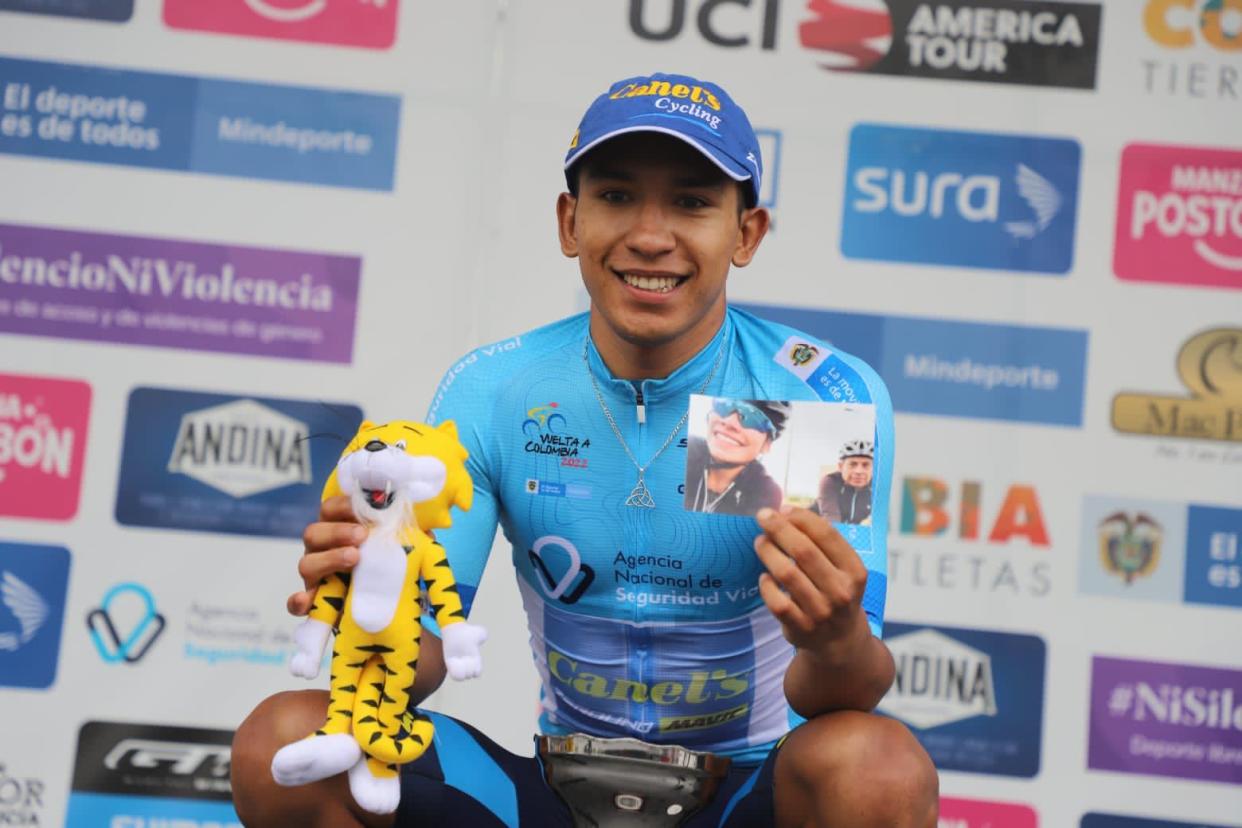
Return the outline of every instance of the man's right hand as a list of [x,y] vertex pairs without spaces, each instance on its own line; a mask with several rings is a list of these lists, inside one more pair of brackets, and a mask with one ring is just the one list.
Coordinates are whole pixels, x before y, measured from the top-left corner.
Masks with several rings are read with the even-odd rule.
[[357,563],[359,556],[358,546],[366,538],[367,530],[357,522],[348,496],[340,495],[321,502],[320,521],[308,525],[304,533],[304,554],[298,563],[298,571],[304,582],[304,590],[291,594],[287,600],[287,609],[293,616],[304,616],[309,612],[318,586],[325,577],[332,573],[348,571]]

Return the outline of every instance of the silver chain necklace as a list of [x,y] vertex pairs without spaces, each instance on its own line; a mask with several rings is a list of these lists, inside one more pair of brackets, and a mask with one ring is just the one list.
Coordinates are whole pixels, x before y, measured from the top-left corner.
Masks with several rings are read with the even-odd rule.
[[[644,480],[645,472],[668,447],[686,422],[689,415],[688,404],[685,412],[659,448],[652,456],[645,465],[639,463],[626,442],[606,402],[590,367],[588,351],[589,335],[585,340],[582,354],[585,367],[599,405],[618,441],[628,457],[637,469],[639,479],[624,503],[628,506],[646,508],[655,508],[655,502]],[[703,394],[711,382],[721,363],[725,350],[726,342],[722,341],[711,369],[707,377],[696,393]]]

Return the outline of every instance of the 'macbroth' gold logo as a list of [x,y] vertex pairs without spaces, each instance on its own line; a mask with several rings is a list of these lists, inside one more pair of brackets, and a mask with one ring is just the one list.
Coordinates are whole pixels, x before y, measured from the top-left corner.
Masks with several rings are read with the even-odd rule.
[[1140,393],[1122,393],[1115,396],[1112,411],[1112,427],[1121,432],[1158,436],[1242,442],[1242,328],[1217,328],[1197,334],[1183,345],[1177,359],[1177,371],[1192,397],[1169,397]]

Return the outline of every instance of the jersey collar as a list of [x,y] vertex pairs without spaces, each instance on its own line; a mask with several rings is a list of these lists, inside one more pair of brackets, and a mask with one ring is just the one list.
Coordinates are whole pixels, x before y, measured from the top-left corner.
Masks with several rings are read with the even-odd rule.
[[[726,311],[723,323],[711,341],[685,363],[664,379],[647,379],[638,384],[645,402],[654,403],[699,392],[711,371],[720,348],[732,349],[734,336],[733,312],[731,308]],[[603,388],[627,401],[633,401],[635,382],[614,377],[603,361],[590,337],[588,324],[587,333],[588,343],[587,356],[590,369]],[[728,367],[729,356],[727,352],[721,356],[720,364],[710,384],[704,393],[710,393],[712,389],[719,386]]]

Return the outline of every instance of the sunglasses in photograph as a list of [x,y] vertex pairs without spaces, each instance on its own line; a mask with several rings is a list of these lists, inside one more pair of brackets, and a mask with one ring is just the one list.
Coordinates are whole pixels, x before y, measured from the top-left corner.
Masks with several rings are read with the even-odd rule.
[[723,419],[735,413],[738,415],[740,425],[744,428],[766,432],[770,435],[775,435],[775,427],[767,415],[758,407],[744,400],[726,399],[717,398],[713,401],[712,410],[717,416]]

